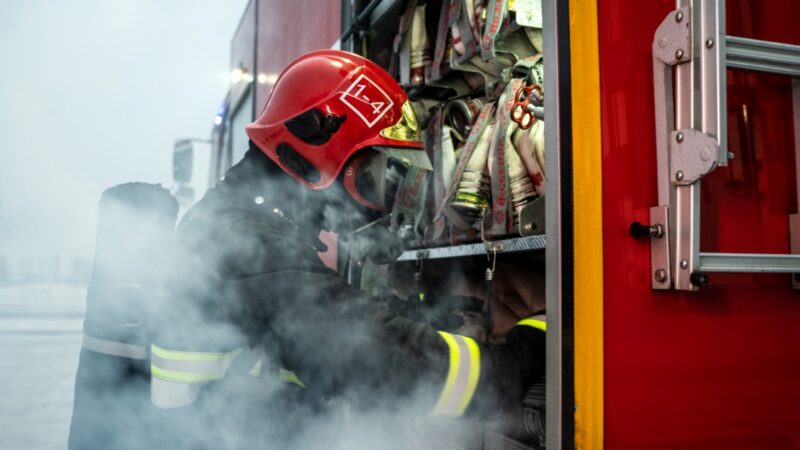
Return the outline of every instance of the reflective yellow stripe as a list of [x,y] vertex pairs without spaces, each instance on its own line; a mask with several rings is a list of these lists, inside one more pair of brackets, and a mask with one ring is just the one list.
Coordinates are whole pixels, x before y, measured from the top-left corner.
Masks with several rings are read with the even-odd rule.
[[186,383],[200,383],[220,379],[224,376],[232,361],[241,353],[242,349],[238,349],[230,352],[192,352],[168,350],[160,347],[155,344],[151,344],[151,376],[165,380]]
[[182,351],[168,350],[160,347],[155,344],[151,344],[151,354],[167,359],[182,361],[207,362],[215,362],[233,353],[238,353],[240,350],[225,353],[213,352],[194,352]]
[[464,412],[469,405],[476,390],[480,375],[480,350],[476,342],[472,339],[467,337],[463,337],[467,344],[469,350],[470,366],[470,371],[468,376],[467,389],[459,404],[460,414]]
[[449,368],[443,391],[442,391],[435,407],[434,408],[434,415],[441,415],[439,414],[444,408],[444,403],[452,396],[452,392],[455,386],[455,381],[457,377],[460,360],[460,353],[459,348],[452,335],[445,332],[439,331],[440,336],[442,337],[449,347]]
[[[283,368],[281,368],[279,372],[279,380],[285,382],[294,384],[299,386],[303,388],[307,388],[304,384],[294,372]],[[262,371],[263,361],[261,358],[255,365],[248,373],[248,375],[256,377],[260,376]]]
[[151,372],[152,376],[165,380],[186,383],[198,383],[216,380],[222,378],[222,374],[218,373],[196,373],[172,371],[163,369],[151,364]]
[[285,369],[281,369],[279,375],[279,379],[284,382],[291,383],[299,386],[303,388],[307,388],[304,384],[297,376],[294,372]]
[[527,318],[517,322],[516,326],[529,326],[546,332],[546,322],[541,320],[531,318]]
[[462,415],[473,398],[480,376],[480,349],[476,342],[470,338],[439,331],[440,335],[449,348],[449,368],[443,389],[431,415],[444,416],[458,416]]
[[256,377],[260,376],[262,368],[262,361],[260,358],[254,366],[248,373],[248,375]]

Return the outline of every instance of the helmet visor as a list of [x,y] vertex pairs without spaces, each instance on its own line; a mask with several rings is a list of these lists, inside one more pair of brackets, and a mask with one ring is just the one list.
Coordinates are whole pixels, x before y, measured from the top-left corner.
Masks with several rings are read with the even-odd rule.
[[421,149],[414,149],[391,147],[374,146],[374,149],[381,153],[386,155],[390,158],[401,163],[407,167],[418,167],[425,170],[433,170],[432,164],[425,150]]
[[380,133],[383,137],[395,140],[417,142],[421,142],[421,134],[417,118],[412,105],[410,101],[406,101],[401,108],[401,118],[393,125],[382,130]]
[[371,152],[361,157],[359,162],[354,164],[355,174],[355,189],[357,193],[366,203],[370,207],[374,209],[382,209],[385,205],[385,194],[387,162],[387,155],[375,152]]
[[370,151],[357,158],[345,172],[345,187],[356,200],[363,205],[376,210],[383,210],[391,208],[408,167],[413,165],[427,170],[431,170],[431,164],[424,150],[397,149],[384,147],[385,148],[374,148],[379,151]]

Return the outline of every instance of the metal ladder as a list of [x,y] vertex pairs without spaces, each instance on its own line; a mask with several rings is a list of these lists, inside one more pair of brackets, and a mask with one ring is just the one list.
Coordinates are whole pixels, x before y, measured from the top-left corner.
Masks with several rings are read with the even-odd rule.
[[[700,179],[720,166],[726,166],[732,157],[727,151],[726,138],[727,129],[726,68],[732,68],[771,73],[793,77],[793,103],[794,115],[796,168],[800,176],[800,46],[729,36],[725,34],[725,0],[677,0],[677,9],[669,13],[657,29],[652,44],[655,99],[659,205],[650,209],[650,225],[631,229],[633,234],[649,236],[651,241],[651,280],[653,289],[696,290],[708,282],[708,272],[772,272],[800,274],[800,214],[790,214],[789,219],[791,254],[760,254],[708,253],[700,251]],[[800,211],[800,183],[798,183],[798,211]],[[800,288],[800,282],[793,280],[794,288]]]

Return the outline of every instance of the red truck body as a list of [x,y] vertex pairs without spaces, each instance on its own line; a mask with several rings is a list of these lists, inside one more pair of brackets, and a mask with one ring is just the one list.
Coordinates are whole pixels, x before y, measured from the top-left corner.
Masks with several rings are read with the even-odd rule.
[[[631,221],[648,222],[648,208],[657,204],[656,164],[651,46],[654,30],[675,5],[672,1],[611,0],[598,2],[600,74],[602,123],[605,400],[605,448],[610,449],[800,449],[800,365],[800,292],[792,289],[790,274],[710,274],[710,284],[697,292],[655,291],[650,288],[650,245],[627,235]],[[790,253],[788,215],[797,212],[794,119],[790,77],[728,70],[728,148],[736,156],[727,167],[718,168],[702,181],[702,251],[756,253]],[[800,2],[740,0],[727,2],[727,34],[800,45],[800,30],[793,19],[800,15]]]
[[[657,26],[676,6],[674,0],[554,0],[560,14],[570,14],[569,42],[558,42],[561,47],[572,45],[572,82],[599,86],[591,95],[599,108],[594,123],[582,123],[584,98],[571,98],[572,127],[560,133],[571,133],[574,142],[593,142],[587,134],[598,129],[596,147],[560,147],[560,151],[593,152],[601,168],[584,165],[577,152],[571,173],[562,174],[560,184],[597,190],[599,216],[575,215],[575,248],[563,247],[574,252],[576,292],[587,278],[603,287],[589,301],[599,315],[571,300],[559,294],[555,307],[571,317],[547,337],[567,343],[548,359],[563,382],[547,394],[563,409],[549,423],[548,448],[623,449],[800,449],[800,291],[792,289],[792,274],[710,274],[710,284],[695,292],[651,289],[650,244],[631,238],[627,229],[633,221],[649,222],[648,209],[658,203],[652,43]],[[728,149],[736,156],[727,167],[720,167],[701,181],[702,251],[790,254],[789,214],[798,213],[795,117],[790,77],[728,70]],[[231,87],[213,134],[215,144],[213,177],[219,177],[247,148],[242,125],[259,115],[282,68],[301,53],[337,45],[351,2],[251,0],[233,41],[231,68],[242,76]],[[800,1],[730,0],[726,6],[728,35],[800,45]],[[595,265],[581,261],[587,239],[602,252]],[[403,12],[402,1],[377,0],[377,10]],[[576,71],[587,52],[599,61],[586,71]],[[545,16],[545,39],[554,24]],[[548,261],[548,277],[560,271]],[[590,334],[581,329],[588,323],[597,330]],[[586,186],[592,176],[599,180],[597,186]],[[596,340],[583,345],[587,335]],[[397,18],[383,22],[397,25]]]

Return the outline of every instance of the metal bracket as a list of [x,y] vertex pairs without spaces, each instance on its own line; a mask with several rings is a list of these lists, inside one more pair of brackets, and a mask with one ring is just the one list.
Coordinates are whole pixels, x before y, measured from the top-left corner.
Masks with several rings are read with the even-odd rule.
[[690,9],[686,6],[669,13],[659,26],[654,37],[653,48],[653,56],[666,65],[674,65],[685,62],[689,62],[692,58]]
[[693,55],[692,44],[691,9],[687,4],[667,14],[656,31],[652,45],[653,62],[657,164],[658,190],[658,204],[662,205],[651,209],[650,224],[663,223],[666,235],[660,239],[651,239],[651,282],[653,289],[669,289],[675,284],[672,252],[676,251],[673,247],[677,235],[671,231],[681,210],[676,208],[670,212],[670,205],[673,205],[675,188],[671,183],[674,175],[671,171],[671,155],[678,152],[671,151],[671,142],[675,142],[676,136],[670,136],[677,129],[675,125],[678,119],[675,106],[680,106],[681,97],[675,94],[675,82],[680,87],[683,80],[680,74],[672,73],[677,67],[689,70]]
[[668,206],[657,206],[650,208],[650,225],[662,225],[663,233],[660,237],[651,236],[651,273],[652,289],[661,290],[671,289],[672,281],[670,262],[669,244],[670,240],[668,222]]
[[674,130],[670,136],[670,170],[671,182],[676,185],[691,185],[716,168],[718,161],[718,145],[716,139],[701,132],[693,129]]
[[545,234],[545,201],[543,196],[537,198],[532,202],[524,206],[519,213],[519,232],[521,236],[527,236],[541,234]]
[[504,251],[503,241],[489,241],[485,242],[486,253],[488,254],[495,253],[503,253]]

